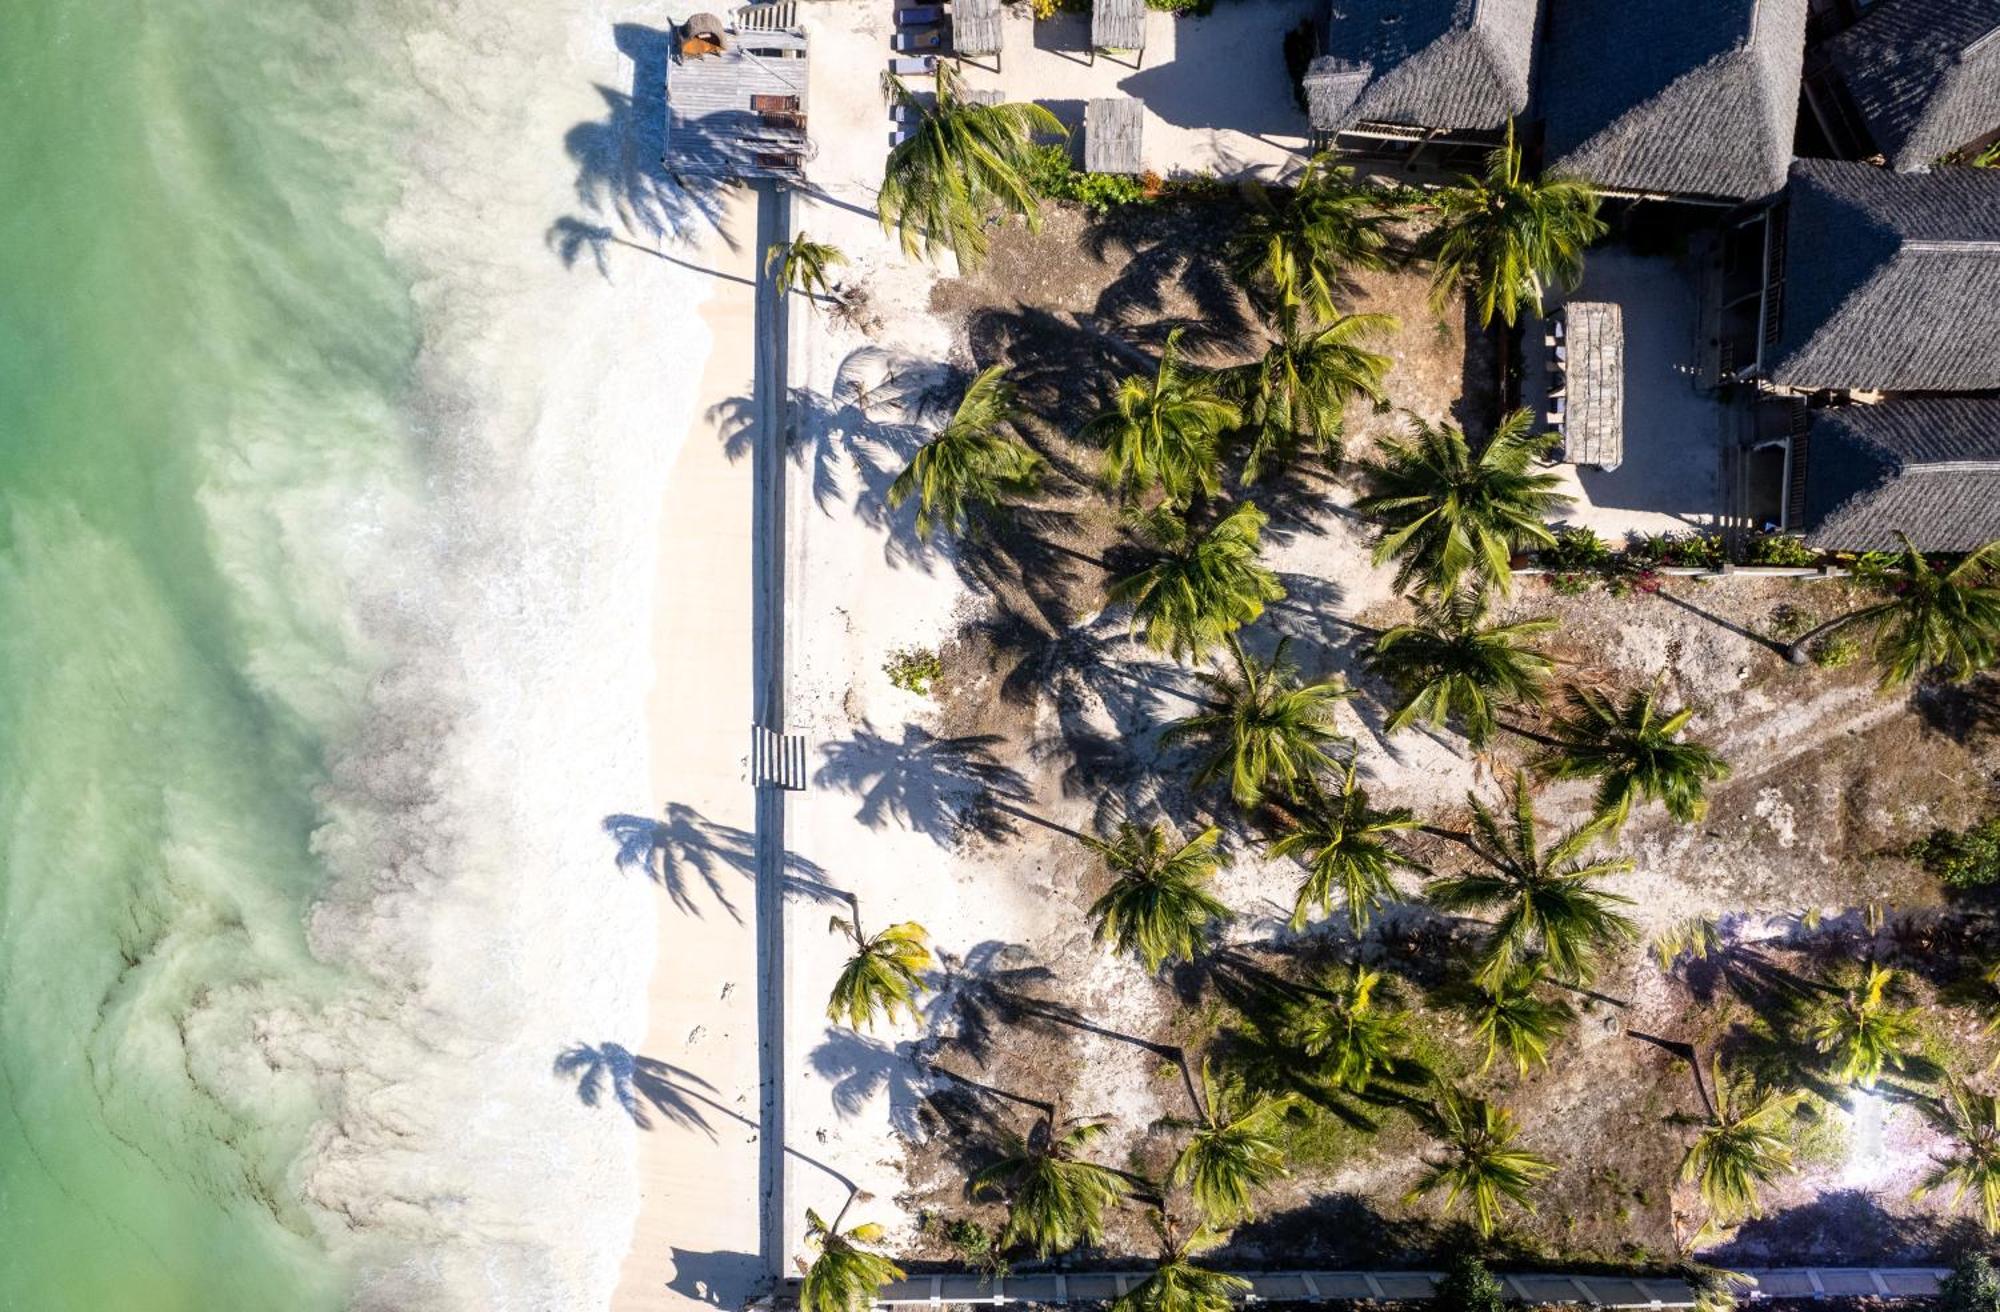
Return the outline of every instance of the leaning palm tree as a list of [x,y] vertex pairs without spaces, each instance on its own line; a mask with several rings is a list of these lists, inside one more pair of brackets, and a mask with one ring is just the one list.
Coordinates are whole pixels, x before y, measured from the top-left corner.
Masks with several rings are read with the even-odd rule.
[[1395,835],[1421,827],[1409,808],[1373,809],[1366,790],[1356,783],[1356,764],[1351,757],[1340,777],[1340,791],[1331,794],[1310,780],[1281,810],[1278,822],[1284,830],[1269,848],[1272,858],[1298,857],[1308,870],[1298,889],[1290,922],[1294,930],[1303,929],[1312,911],[1330,912],[1337,893],[1345,904],[1351,929],[1358,935],[1366,927],[1373,912],[1397,896],[1392,872],[1397,868],[1421,870],[1421,866],[1391,842]]
[[976,266],[987,252],[986,218],[995,211],[1023,215],[1031,231],[1040,229],[1040,206],[1026,175],[1037,133],[1063,133],[1062,124],[1043,106],[1017,103],[983,104],[968,97],[960,74],[948,62],[938,61],[934,95],[926,100],[890,73],[883,78],[885,96],[913,123],[909,136],[890,150],[876,206],[885,232],[897,232],[905,255],[932,258],[950,249],[964,269]]
[[979,514],[1035,491],[1045,467],[1044,459],[1006,431],[1017,415],[1015,392],[1005,376],[1005,366],[995,365],[984,370],[971,381],[950,419],[917,452],[887,490],[886,498],[891,508],[903,505],[913,494],[920,499],[915,527],[926,537],[938,526],[953,534],[965,534]]
[[1520,963],[1498,977],[1473,979],[1463,991],[1463,1000],[1478,1037],[1485,1042],[1485,1055],[1478,1073],[1485,1074],[1499,1055],[1506,1054],[1522,1077],[1534,1067],[1548,1065],[1550,1048],[1576,1018],[1576,1010],[1566,999],[1546,997],[1538,988],[1548,976],[1547,962],[1538,958]]
[[863,1246],[878,1244],[885,1233],[879,1224],[865,1222],[843,1232],[839,1228],[846,1207],[830,1226],[811,1208],[806,1211],[807,1242],[819,1252],[806,1269],[798,1297],[803,1312],[863,1312],[872,1305],[879,1288],[906,1275],[892,1260]]
[[1312,158],[1288,191],[1253,183],[1246,185],[1247,212],[1229,244],[1231,269],[1256,299],[1274,311],[1302,307],[1325,318],[1335,314],[1336,290],[1348,269],[1383,269],[1390,263],[1389,228],[1395,216],[1382,204],[1380,193],[1356,183],[1351,169],[1332,166],[1327,155]]
[[1133,534],[1149,553],[1144,564],[1112,582],[1107,592],[1111,603],[1131,605],[1133,629],[1143,629],[1147,644],[1180,660],[1201,656],[1262,614],[1265,604],[1284,598],[1285,591],[1274,573],[1259,562],[1260,537],[1266,517],[1253,503],[1245,502],[1207,528],[1194,528],[1170,507],[1162,506],[1132,519]]
[[1444,1189],[1444,1212],[1451,1213],[1462,1198],[1470,1201],[1480,1235],[1489,1237],[1499,1222],[1504,1204],[1511,1203],[1533,1212],[1529,1197],[1533,1188],[1555,1170],[1554,1164],[1539,1154],[1511,1146],[1518,1133],[1510,1112],[1444,1084],[1425,1118],[1429,1132],[1441,1142],[1444,1154],[1426,1161],[1426,1169],[1408,1195],[1409,1201]]
[[1425,891],[1432,904],[1449,912],[1494,909],[1500,913],[1488,936],[1480,975],[1490,985],[1504,979],[1518,964],[1537,952],[1545,956],[1555,977],[1578,983],[1592,977],[1600,950],[1637,940],[1637,924],[1617,909],[1632,900],[1596,887],[1602,877],[1631,870],[1633,862],[1624,858],[1589,859],[1589,850],[1611,830],[1612,817],[1598,815],[1560,835],[1545,849],[1525,775],[1514,772],[1511,822],[1505,827],[1483,800],[1469,794],[1473,826],[1467,845],[1483,867],[1433,880]]
[[1915,1010],[1892,1005],[1895,972],[1871,961],[1860,979],[1848,987],[1835,987],[1807,1019],[1806,1033],[1818,1052],[1832,1060],[1836,1079],[1870,1089],[1886,1068],[1901,1069],[1921,1039]]
[[1958,681],[1992,664],[2000,653],[2000,587],[1994,587],[1995,570],[2000,568],[2000,541],[1986,544],[1949,568],[1940,569],[1914,546],[1907,534],[1896,534],[1903,547],[1886,568],[1883,581],[1890,593],[1885,600],[1851,611],[1813,629],[1793,642],[1786,653],[1794,663],[1805,663],[1813,643],[1840,629],[1856,625],[1873,629],[1872,656],[1881,671],[1884,688],[1906,683],[1920,674],[1938,670]]
[[1946,1083],[1943,1101],[1945,1124],[1952,1138],[1948,1155],[1933,1158],[1934,1165],[1913,1193],[1917,1199],[1940,1187],[1951,1186],[1950,1207],[1955,1211],[1968,1192],[1976,1192],[1980,1200],[1982,1220],[1988,1234],[2000,1232],[2000,1099],[1973,1090],[1959,1080]]
[[1511,591],[1511,555],[1518,550],[1555,544],[1546,520],[1571,502],[1555,474],[1532,472],[1529,466],[1549,446],[1550,435],[1533,431],[1532,415],[1523,408],[1504,418],[1490,439],[1475,452],[1462,431],[1448,424],[1431,425],[1412,414],[1413,434],[1384,441],[1377,459],[1362,464],[1371,490],[1356,502],[1356,510],[1375,522],[1381,532],[1372,554],[1376,565],[1397,559],[1396,589],[1409,592],[1413,585],[1436,596],[1453,592],[1472,579]]
[[1201,674],[1200,680],[1207,693],[1199,711],[1169,724],[1162,735],[1167,742],[1194,741],[1204,752],[1193,782],[1197,789],[1226,776],[1233,799],[1247,811],[1257,807],[1270,787],[1294,791],[1317,771],[1334,765],[1327,749],[1350,742],[1333,727],[1334,707],[1352,694],[1336,677],[1303,683],[1295,666],[1284,658],[1289,639],[1281,640],[1270,662],[1261,662],[1246,652],[1236,634],[1225,639],[1235,670]]
[[1376,1072],[1393,1072],[1408,1045],[1408,1024],[1404,1013],[1383,1007],[1375,995],[1384,978],[1379,972],[1359,967],[1340,970],[1295,1007],[1286,1040],[1314,1061],[1329,1083],[1357,1094],[1364,1092]]
[[1498,710],[1507,704],[1539,704],[1546,696],[1545,683],[1555,663],[1527,641],[1558,627],[1555,618],[1539,617],[1501,624],[1483,624],[1488,609],[1484,595],[1456,593],[1420,604],[1416,621],[1382,632],[1366,658],[1369,668],[1395,687],[1403,699],[1386,723],[1392,734],[1419,723],[1436,728],[1455,721],[1475,750],[1483,748],[1499,726]]
[[873,1028],[878,1015],[893,1025],[901,1011],[916,1019],[918,997],[927,989],[919,973],[934,964],[925,929],[914,921],[890,926],[871,937],[863,933],[856,904],[849,918],[837,916],[830,919],[829,931],[847,936],[855,948],[833,986],[827,1011],[828,1018],[854,1029]]
[[767,274],[776,269],[776,285],[783,290],[804,292],[809,306],[815,304],[815,298],[832,294],[830,273],[833,268],[848,264],[848,257],[835,245],[811,240],[802,230],[788,242],[771,246],[767,251],[765,265]]
[[1232,1086],[1218,1085],[1205,1063],[1202,1071],[1203,1117],[1174,1161],[1168,1177],[1171,1186],[1185,1187],[1208,1223],[1223,1228],[1254,1216],[1252,1193],[1286,1174],[1277,1123],[1298,1103],[1295,1095],[1249,1096]]
[[1681,1167],[1681,1180],[1697,1184],[1709,1210],[1711,1226],[1725,1229],[1762,1214],[1758,1192],[1761,1186],[1796,1169],[1793,1159],[1793,1123],[1805,1096],[1800,1093],[1757,1089],[1753,1081],[1728,1081],[1718,1058],[1712,1066],[1713,1113],[1686,1152]]
[[1705,785],[1729,777],[1730,767],[1717,753],[1703,744],[1682,740],[1680,735],[1694,715],[1692,707],[1669,712],[1660,706],[1657,685],[1621,699],[1574,685],[1567,691],[1568,713],[1558,718],[1548,733],[1557,743],[1534,764],[1538,772],[1555,779],[1595,778],[1600,780],[1595,805],[1600,812],[1615,813],[1621,825],[1636,798],[1659,799],[1674,818],[1688,824],[1699,820],[1706,811]]
[[1223,395],[1220,375],[1186,366],[1178,350],[1182,329],[1170,331],[1153,376],[1129,376],[1119,381],[1109,407],[1088,421],[1078,433],[1078,441],[1104,448],[1106,479],[1127,502],[1157,486],[1172,503],[1185,505],[1197,494],[1214,495],[1220,490],[1218,443],[1222,432],[1241,421],[1240,409]]
[[1609,229],[1598,216],[1599,196],[1587,182],[1564,177],[1525,178],[1521,153],[1510,121],[1505,142],[1490,153],[1483,177],[1463,177],[1457,186],[1443,189],[1432,196],[1437,221],[1424,242],[1424,252],[1433,260],[1432,299],[1441,310],[1456,289],[1466,287],[1485,327],[1497,314],[1512,327],[1523,304],[1539,315],[1544,291],[1551,282],[1572,289],[1581,279],[1585,249]]
[[1162,1248],[1154,1271],[1111,1304],[1112,1312],[1232,1312],[1235,1300],[1251,1289],[1249,1280],[1203,1267],[1192,1259],[1221,1242],[1222,1236],[1205,1224],[1189,1228],[1179,1226],[1156,1212],[1151,1219]]
[[1307,311],[1287,306],[1276,315],[1276,335],[1260,359],[1229,370],[1228,383],[1240,401],[1242,427],[1239,437],[1246,449],[1240,478],[1245,485],[1256,483],[1268,472],[1286,467],[1308,452],[1330,462],[1341,455],[1345,408],[1354,397],[1366,397],[1375,402],[1385,401],[1384,380],[1393,362],[1392,356],[1369,349],[1368,343],[1396,331],[1397,319],[1377,314],[1337,316],[1324,321],[1307,317]]
[[1085,837],[1084,844],[1102,858],[1114,881],[1089,909],[1097,941],[1139,956],[1149,972],[1156,972],[1166,960],[1191,960],[1202,950],[1209,928],[1227,923],[1232,914],[1206,887],[1220,863],[1214,853],[1221,831],[1211,826],[1183,844],[1163,822],[1142,829],[1130,820],[1123,822],[1111,841]]
[[1039,1119],[1025,1139],[1011,1135],[1000,1159],[972,1175],[969,1185],[973,1197],[1004,1191],[1009,1201],[1009,1218],[998,1240],[1003,1248],[1016,1243],[1032,1244],[1040,1258],[1068,1251],[1083,1243],[1102,1243],[1105,1214],[1129,1196],[1131,1186],[1119,1172],[1085,1159],[1083,1153],[1107,1131],[1105,1122],[1097,1120],[1068,1120],[1059,1128],[1051,1116]]

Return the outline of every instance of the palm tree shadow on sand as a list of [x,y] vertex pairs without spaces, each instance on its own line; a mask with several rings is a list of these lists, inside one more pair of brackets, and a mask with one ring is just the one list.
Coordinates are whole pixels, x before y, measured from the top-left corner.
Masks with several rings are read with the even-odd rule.
[[854,794],[862,800],[856,818],[873,830],[895,822],[948,846],[967,833],[994,840],[1014,834],[1017,826],[1001,805],[1027,803],[1033,795],[1022,773],[1004,764],[994,752],[1002,739],[993,733],[941,738],[918,726],[905,724],[898,739],[882,734],[865,720],[850,739],[821,746],[822,763],[813,776],[814,783]]
[[[678,909],[698,916],[703,913],[693,891],[697,882],[739,924],[743,917],[729,895],[729,879],[753,880],[756,868],[756,839],[750,831],[711,821],[693,808],[679,803],[669,803],[660,817],[619,813],[604,817],[601,828],[616,844],[615,864],[622,871],[637,871],[661,886]],[[824,869],[803,855],[787,852],[784,857],[786,892],[800,892],[819,900],[826,890]]]

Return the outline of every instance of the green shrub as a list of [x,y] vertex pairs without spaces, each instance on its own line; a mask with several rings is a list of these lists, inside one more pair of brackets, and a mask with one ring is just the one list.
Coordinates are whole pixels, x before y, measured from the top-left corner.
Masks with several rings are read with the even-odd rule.
[[1505,1305],[1505,1294],[1499,1281],[1478,1258],[1468,1255],[1462,1255],[1453,1259],[1444,1275],[1437,1282],[1433,1302],[1443,1312],[1501,1312]]
[[1607,570],[1613,563],[1613,549],[1588,527],[1574,526],[1557,530],[1555,544],[1538,552],[1542,564],[1551,569],[1566,572]]
[[1791,641],[1808,631],[1813,626],[1813,619],[1810,613],[1795,604],[1787,602],[1775,606],[1771,612],[1766,626],[1770,636],[1779,641]]
[[893,650],[882,668],[896,687],[921,695],[930,695],[934,681],[941,677],[943,670],[940,656],[935,652],[921,647],[909,647]]
[[945,1241],[954,1248],[967,1266],[1003,1277],[1007,1274],[1008,1264],[1001,1251],[994,1233],[978,1221],[968,1218],[956,1218],[945,1224],[944,1233]]
[[1749,541],[1745,554],[1746,563],[1753,565],[1795,568],[1811,567],[1819,563],[1819,553],[1799,538],[1788,533],[1759,534]]
[[1815,642],[1809,653],[1811,659],[1816,666],[1825,669],[1839,669],[1851,664],[1860,656],[1861,650],[1859,643],[1853,637],[1833,636]]
[[1074,168],[1066,145],[1053,144],[1035,147],[1026,170],[1026,180],[1035,194],[1045,199],[1078,203],[1097,213],[1119,206],[1142,202],[1147,199],[1145,187],[1139,178],[1123,175],[1087,173]]
[[1727,562],[1727,552],[1721,539],[1696,532],[1683,534],[1665,533],[1646,535],[1634,540],[1627,553],[1634,558],[1657,566],[1715,570]]
[[1940,1312],[2000,1312],[2000,1276],[1984,1254],[1974,1253],[1963,1257],[1940,1283],[1937,1304]]
[[1925,870],[1951,888],[1967,888],[1988,885],[2000,880],[2000,815],[1980,821],[1962,832],[1938,828],[1906,849],[1907,855],[1920,862]]

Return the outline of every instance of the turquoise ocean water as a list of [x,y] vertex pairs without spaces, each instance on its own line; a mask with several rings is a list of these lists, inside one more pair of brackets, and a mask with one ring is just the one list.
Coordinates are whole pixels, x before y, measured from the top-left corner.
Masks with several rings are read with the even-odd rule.
[[325,878],[312,847],[326,746],[351,725],[378,659],[343,612],[357,507],[414,486],[412,441],[397,419],[416,356],[414,318],[404,283],[373,233],[394,198],[375,158],[397,131],[370,91],[394,70],[353,36],[363,17],[338,0],[9,0],[0,5],[0,862],[0,1307],[28,1312],[316,1309],[341,1306],[351,1277],[329,1254],[294,1177],[326,1092],[295,1063],[263,1059],[272,1016],[306,1014],[350,985],[308,951],[304,916]]

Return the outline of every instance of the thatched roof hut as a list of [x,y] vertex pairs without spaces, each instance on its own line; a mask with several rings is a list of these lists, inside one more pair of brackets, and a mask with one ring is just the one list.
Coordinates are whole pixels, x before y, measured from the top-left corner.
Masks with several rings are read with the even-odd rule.
[[1938,397],[1897,399],[1874,405],[1853,405],[1818,411],[1795,458],[1805,461],[1804,525],[1809,543],[1829,549],[1863,551],[1893,548],[1897,530],[1908,532],[1925,550],[1964,551],[2000,539],[2000,399]]
[[1953,151],[2000,136],[2000,0],[1881,0],[1860,22],[1830,43],[1826,52],[1876,148],[1899,170],[1924,170]]
[[1538,8],[1536,0],[1332,0],[1327,20],[1324,53],[1312,63],[1303,81],[1313,130],[1331,134],[1366,122],[1430,130],[1497,130],[1528,107]]

